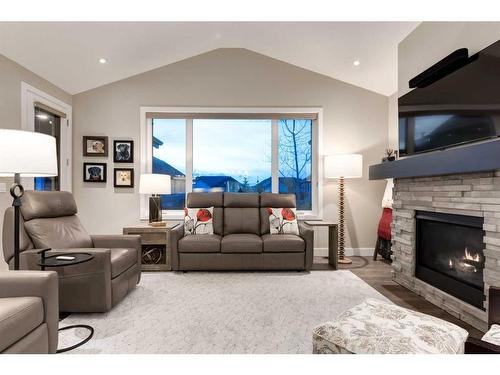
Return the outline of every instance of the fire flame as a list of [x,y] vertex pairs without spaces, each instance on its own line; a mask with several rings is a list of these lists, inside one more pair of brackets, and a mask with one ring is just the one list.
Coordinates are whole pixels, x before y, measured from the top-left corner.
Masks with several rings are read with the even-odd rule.
[[469,251],[467,247],[465,249],[465,255],[464,259],[471,261],[478,262],[479,264],[480,260],[480,255],[477,253],[476,252],[473,256],[473,253]]

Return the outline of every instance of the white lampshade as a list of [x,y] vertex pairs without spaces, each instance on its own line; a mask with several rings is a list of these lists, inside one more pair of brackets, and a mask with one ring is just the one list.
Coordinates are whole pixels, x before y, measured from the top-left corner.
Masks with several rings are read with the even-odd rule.
[[0,176],[12,176],[17,173],[22,177],[50,177],[58,175],[56,140],[54,137],[45,134],[27,131],[0,129]]
[[142,174],[140,177],[140,183],[139,194],[171,194],[171,179],[170,175],[158,174]]
[[358,178],[362,177],[362,154],[339,154],[337,155],[333,155],[325,156],[324,161],[324,173],[326,178]]

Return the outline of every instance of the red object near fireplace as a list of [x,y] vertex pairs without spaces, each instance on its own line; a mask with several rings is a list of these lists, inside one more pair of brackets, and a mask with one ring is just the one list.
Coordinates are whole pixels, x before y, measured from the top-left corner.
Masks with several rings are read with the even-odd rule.
[[379,222],[378,229],[378,233],[377,231],[378,236],[386,240],[391,240],[391,233],[392,213],[392,209],[390,208],[383,208],[383,211],[382,216]]

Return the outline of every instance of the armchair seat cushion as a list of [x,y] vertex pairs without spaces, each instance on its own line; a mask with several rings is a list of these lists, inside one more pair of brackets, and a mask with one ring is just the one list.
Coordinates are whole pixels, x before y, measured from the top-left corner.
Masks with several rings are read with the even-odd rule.
[[263,244],[263,251],[266,253],[297,252],[301,252],[305,251],[305,241],[299,236],[292,234],[284,234],[276,235],[266,234],[262,236]]
[[192,235],[184,236],[178,243],[178,249],[179,253],[211,253],[220,252],[221,237],[215,234],[211,235],[207,234],[208,235]]
[[111,277],[114,278],[118,276],[131,267],[137,263],[137,250],[130,248],[110,248],[111,264]]
[[13,298],[0,298],[0,352],[9,347],[32,331],[43,323],[44,317],[44,310],[41,298],[37,297],[17,297]]
[[262,253],[262,242],[261,237],[255,234],[231,234],[223,237],[221,244],[221,253]]

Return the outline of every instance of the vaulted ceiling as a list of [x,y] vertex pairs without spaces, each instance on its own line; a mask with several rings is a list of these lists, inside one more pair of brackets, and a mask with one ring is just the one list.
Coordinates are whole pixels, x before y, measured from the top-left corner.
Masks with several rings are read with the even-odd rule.
[[[11,59],[70,93],[75,94],[218,48],[245,48],[330,77],[386,95],[392,95],[397,89],[397,45],[419,24],[415,22],[156,22],[60,22],[0,22],[0,53]],[[107,62],[103,64],[99,63],[99,58],[105,58]],[[359,65],[353,65],[357,59]]]

